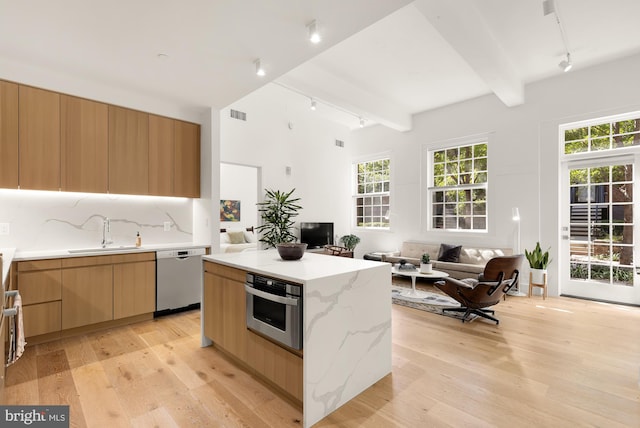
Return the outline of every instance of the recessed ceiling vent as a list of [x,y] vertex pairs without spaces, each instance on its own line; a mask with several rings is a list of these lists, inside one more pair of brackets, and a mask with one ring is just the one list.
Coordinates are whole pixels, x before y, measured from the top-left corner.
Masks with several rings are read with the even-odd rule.
[[231,108],[230,113],[231,118],[237,119],[239,120],[246,121],[246,114],[247,113],[232,109]]
[[336,139],[335,141],[335,145],[338,147],[344,147],[344,141]]

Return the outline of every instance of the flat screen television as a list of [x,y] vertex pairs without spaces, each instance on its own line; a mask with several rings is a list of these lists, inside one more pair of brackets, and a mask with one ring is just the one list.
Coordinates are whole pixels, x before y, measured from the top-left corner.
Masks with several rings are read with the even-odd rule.
[[333,245],[334,225],[332,222],[301,222],[300,227],[301,234],[300,241],[307,244],[308,249],[322,248],[325,244]]

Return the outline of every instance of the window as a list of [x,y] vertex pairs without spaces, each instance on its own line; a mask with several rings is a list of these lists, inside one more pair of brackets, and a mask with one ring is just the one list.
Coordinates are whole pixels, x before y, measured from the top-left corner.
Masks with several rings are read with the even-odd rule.
[[633,146],[640,146],[640,117],[636,114],[629,119],[601,121],[587,125],[564,130],[564,154],[567,155],[579,153],[616,149]]
[[488,182],[487,141],[435,150],[429,152],[430,162],[430,181],[431,185],[428,189],[428,200],[430,201],[431,229],[487,231],[487,190]]
[[355,218],[357,227],[370,228],[389,228],[389,210],[390,188],[390,159],[388,158],[373,160],[355,164],[356,186],[356,191],[354,196],[356,217]]

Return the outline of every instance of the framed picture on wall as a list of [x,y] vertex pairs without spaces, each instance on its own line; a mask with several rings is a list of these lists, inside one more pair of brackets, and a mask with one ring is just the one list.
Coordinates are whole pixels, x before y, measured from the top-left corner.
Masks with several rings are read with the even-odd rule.
[[241,202],[238,200],[220,200],[220,222],[239,222],[241,213]]

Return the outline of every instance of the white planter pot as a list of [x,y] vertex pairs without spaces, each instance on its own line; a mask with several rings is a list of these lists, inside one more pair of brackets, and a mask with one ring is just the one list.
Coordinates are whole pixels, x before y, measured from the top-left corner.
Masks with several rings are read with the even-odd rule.
[[420,272],[423,273],[432,273],[432,263],[421,263],[420,266]]
[[531,282],[535,284],[545,284],[545,275],[547,274],[547,270],[545,269],[531,269]]

